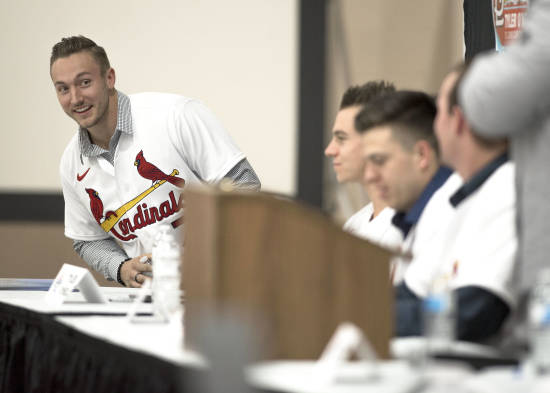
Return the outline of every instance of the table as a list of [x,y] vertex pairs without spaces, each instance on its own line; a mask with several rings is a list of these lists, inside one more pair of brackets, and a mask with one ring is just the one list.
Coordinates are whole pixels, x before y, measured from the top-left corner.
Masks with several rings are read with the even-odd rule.
[[[0,291],[0,392],[176,392],[195,391],[192,386],[204,376],[204,361],[196,354],[183,350],[181,324],[153,324],[132,324],[123,316],[129,304],[90,305],[78,300],[78,293],[73,301],[56,308],[43,304],[44,291]],[[126,292],[124,288],[104,288],[107,295],[120,295]]]
[[[435,391],[480,393],[491,392],[497,387],[501,393],[530,391],[541,392],[550,391],[550,378],[533,378],[517,367],[504,367],[479,371],[459,365],[437,362],[422,371],[401,360],[380,362],[377,368],[377,378],[360,377],[365,365],[359,362],[344,365],[337,380],[324,380],[315,361],[277,361],[252,364],[243,369],[235,357],[226,360],[237,364],[217,370],[214,361],[211,368],[201,356],[183,348],[183,329],[180,319],[175,319],[166,324],[132,323],[125,317],[130,305],[124,298],[135,294],[135,290],[123,288],[102,288],[106,296],[120,301],[104,305],[86,304],[77,292],[66,304],[54,307],[44,302],[45,291],[0,291],[0,392],[160,392],[243,392],[251,387],[266,392],[327,393],[381,392],[394,393],[416,391],[431,392]],[[414,341],[394,343],[392,351],[405,353],[420,343]],[[462,353],[479,354],[480,349],[474,346],[461,344]],[[146,314],[151,312],[151,304],[143,304],[139,311]],[[229,389],[240,384],[243,389]]]
[[402,361],[390,361],[379,364],[376,378],[365,379],[349,377],[361,368],[368,366],[364,363],[348,364],[341,378],[331,381],[323,381],[316,370],[317,364],[311,361],[272,361],[253,365],[247,369],[248,379],[254,386],[281,393],[421,393],[492,393],[496,391],[500,393],[550,393],[550,376],[533,376],[526,368],[502,367],[488,368],[478,372],[459,366],[455,363],[435,362],[422,369],[414,369]]

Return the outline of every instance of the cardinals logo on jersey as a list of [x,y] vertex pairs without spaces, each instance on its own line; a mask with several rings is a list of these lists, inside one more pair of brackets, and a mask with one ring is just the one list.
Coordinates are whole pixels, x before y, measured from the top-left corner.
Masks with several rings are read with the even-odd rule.
[[[152,185],[135,197],[114,211],[108,211],[104,213],[104,205],[97,191],[91,188],[86,188],[85,190],[89,197],[90,203],[90,210],[97,223],[102,227],[105,232],[110,232],[118,239],[124,241],[135,239],[137,236],[133,234],[136,230],[163,220],[171,216],[182,209],[183,204],[182,197],[177,200],[173,190],[168,193],[168,199],[164,201],[157,206],[149,206],[145,203],[141,203],[145,197],[167,182],[179,187],[184,187],[185,180],[176,176],[180,172],[175,168],[171,174],[167,174],[162,171],[156,166],[145,159],[142,150],[137,155],[134,163],[140,176],[151,181]],[[122,217],[130,210],[137,206],[136,212],[133,217],[126,218]],[[172,222],[172,226],[177,228],[181,223],[181,219],[177,219]],[[114,227],[118,222],[118,230]]]
[[103,216],[103,209],[104,211],[103,203],[98,194],[96,190],[89,188],[84,189],[87,193],[89,197],[90,201],[90,207],[92,214],[99,225],[100,223],[101,225],[101,219]]
[[185,184],[185,180],[179,177],[167,175],[156,166],[146,160],[143,154],[143,149],[137,155],[134,164],[137,168],[138,173],[144,178],[152,181],[152,185],[159,181],[164,180],[178,187],[183,187]]
[[[97,191],[90,188],[85,189],[89,197],[90,201],[90,209],[92,214],[99,225],[102,225],[101,219],[104,215],[103,212],[104,208],[103,203]],[[118,233],[115,229],[112,229],[112,233],[121,240],[126,241],[134,239],[138,236],[131,234],[128,236],[123,236]],[[111,211],[105,212],[105,220],[110,219],[111,216],[117,216],[115,212]]]

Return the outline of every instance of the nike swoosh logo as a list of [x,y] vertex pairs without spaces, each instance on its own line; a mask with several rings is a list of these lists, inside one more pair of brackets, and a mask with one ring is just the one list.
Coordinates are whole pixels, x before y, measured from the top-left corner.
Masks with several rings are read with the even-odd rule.
[[91,169],[89,168],[81,175],[80,176],[77,172],[77,179],[79,182],[82,181],[89,171]]

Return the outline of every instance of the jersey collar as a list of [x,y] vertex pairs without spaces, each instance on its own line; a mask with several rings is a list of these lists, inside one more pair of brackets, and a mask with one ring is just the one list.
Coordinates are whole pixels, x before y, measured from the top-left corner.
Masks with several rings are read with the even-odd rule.
[[461,186],[450,198],[451,205],[456,208],[459,204],[476,191],[480,187],[481,187],[488,178],[502,165],[506,163],[509,159],[508,153],[503,153],[485,166],[480,170],[468,181]]
[[[117,90],[118,103],[117,116],[117,125],[110,143],[110,151],[114,151],[120,137],[120,133],[124,133],[129,135],[133,134],[131,110],[131,106],[129,98],[124,94]],[[87,129],[83,128],[79,128],[79,144],[81,155],[88,157],[98,156],[107,152],[105,149],[92,143]]]
[[407,212],[397,212],[392,219],[392,223],[402,232],[404,237],[406,237],[411,228],[417,223],[424,209],[433,195],[446,181],[452,173],[452,170],[444,166],[440,166],[438,170],[427,185],[422,193],[410,210]]

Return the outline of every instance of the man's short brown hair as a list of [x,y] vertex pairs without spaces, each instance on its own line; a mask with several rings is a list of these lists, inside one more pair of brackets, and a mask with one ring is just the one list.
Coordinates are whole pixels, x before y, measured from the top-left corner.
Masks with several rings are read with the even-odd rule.
[[378,81],[370,81],[362,85],[350,86],[343,95],[340,105],[340,110],[354,106],[364,106],[372,99],[386,93],[393,92],[396,90],[394,84],[387,81],[382,80]]
[[53,46],[50,59],[50,68],[57,59],[67,57],[73,54],[85,51],[89,52],[100,66],[101,74],[105,75],[106,71],[111,67],[105,50],[90,39],[81,35],[63,38],[62,40]]
[[424,140],[428,142],[437,155],[438,153],[438,145],[433,128],[433,124],[436,114],[436,106],[433,97],[423,92],[415,91],[400,90],[392,93],[388,93],[375,98],[361,110],[355,119],[355,127],[359,134],[363,134],[374,128],[383,126],[387,126],[391,128],[393,137],[400,142],[403,147],[410,150],[418,140]]

